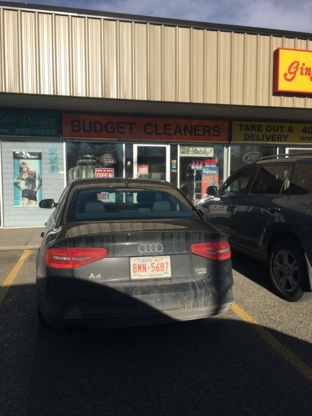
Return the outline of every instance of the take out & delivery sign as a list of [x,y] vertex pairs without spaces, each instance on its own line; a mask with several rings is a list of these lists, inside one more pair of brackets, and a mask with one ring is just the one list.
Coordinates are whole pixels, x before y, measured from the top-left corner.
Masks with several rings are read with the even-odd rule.
[[266,122],[239,121],[239,122],[232,122],[232,142],[237,142],[251,144],[260,144],[260,142],[270,144],[280,145],[294,143],[304,143],[304,145],[312,145],[312,124],[304,123],[306,124],[292,123]]
[[306,50],[282,48],[278,48],[274,53],[274,74],[273,93],[289,93],[312,94],[312,51]]

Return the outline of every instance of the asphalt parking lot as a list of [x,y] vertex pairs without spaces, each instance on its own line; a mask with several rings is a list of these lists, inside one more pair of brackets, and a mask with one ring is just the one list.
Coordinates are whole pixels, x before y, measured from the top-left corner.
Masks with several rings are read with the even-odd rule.
[[36,318],[35,259],[37,250],[0,251],[1,274],[0,317],[1,342],[0,415],[95,415],[99,414],[116,415],[146,414],[151,415],[239,414],[250,415],[276,414],[291,415],[311,415],[312,403],[311,393],[312,385],[312,326],[311,321],[312,303],[288,303],[277,297],[273,292],[265,266],[242,256],[232,255],[235,284],[235,303],[227,313],[210,319],[153,326],[69,333],[59,330],[42,331],[38,328]]

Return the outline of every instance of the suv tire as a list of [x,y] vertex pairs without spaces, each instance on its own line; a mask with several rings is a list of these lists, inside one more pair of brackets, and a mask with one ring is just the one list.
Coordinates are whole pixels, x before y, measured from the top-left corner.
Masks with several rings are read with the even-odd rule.
[[305,258],[302,250],[295,243],[290,240],[285,240],[276,244],[273,248],[271,253],[269,266],[270,268],[270,273],[273,284],[279,295],[284,299],[290,302],[304,301],[311,298],[312,294],[311,292],[304,292],[301,288],[303,283],[308,277],[308,273]]

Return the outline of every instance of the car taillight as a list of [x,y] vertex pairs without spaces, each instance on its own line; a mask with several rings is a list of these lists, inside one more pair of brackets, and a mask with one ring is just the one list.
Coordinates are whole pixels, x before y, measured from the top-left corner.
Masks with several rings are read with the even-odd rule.
[[227,241],[218,241],[216,242],[208,242],[195,244],[191,245],[191,247],[192,253],[200,256],[214,260],[225,260],[230,258],[231,254],[230,247]]
[[103,248],[90,248],[78,247],[76,248],[51,248],[47,250],[46,255],[46,265],[50,267],[59,268],[77,268],[96,261],[106,257],[107,249]]

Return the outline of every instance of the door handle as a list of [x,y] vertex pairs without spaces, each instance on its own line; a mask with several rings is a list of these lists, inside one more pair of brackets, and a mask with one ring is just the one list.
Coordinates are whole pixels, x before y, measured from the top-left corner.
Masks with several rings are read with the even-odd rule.
[[278,212],[282,211],[281,210],[281,208],[274,206],[267,209],[269,210],[269,211],[273,213]]
[[229,208],[233,208],[232,209],[239,207],[238,206],[237,204],[231,204],[230,203]]

